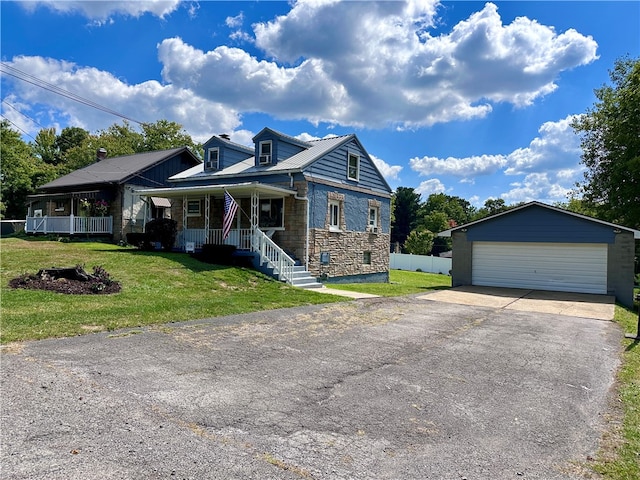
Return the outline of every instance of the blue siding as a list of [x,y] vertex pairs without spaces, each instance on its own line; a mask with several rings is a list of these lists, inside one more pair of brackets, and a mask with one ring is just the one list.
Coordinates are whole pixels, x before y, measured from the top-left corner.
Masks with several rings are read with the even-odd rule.
[[256,161],[258,163],[260,142],[268,141],[272,141],[272,164],[276,164],[281,160],[286,159],[304,150],[302,146],[293,144],[272,131],[267,130],[254,137],[255,147],[255,155]]
[[137,175],[126,182],[127,183],[148,187],[150,188],[162,186],[172,186],[166,179],[178,173],[193,167],[195,165],[193,158],[184,153],[170,158],[159,164],[141,172]]
[[536,205],[502,215],[468,227],[467,241],[535,242],[597,243],[614,243],[615,237],[612,227],[601,224],[560,212],[554,211]]
[[365,231],[368,223],[368,215],[369,207],[368,200],[373,199],[381,202],[380,211],[380,220],[382,233],[389,233],[390,227],[390,199],[388,198],[377,196],[373,193],[369,194],[347,190],[337,189],[334,187],[310,182],[308,196],[310,200],[310,227],[324,229],[328,208],[328,192],[337,192],[345,195],[344,206],[345,214],[346,230],[353,231]]
[[[305,171],[312,175],[331,180],[335,182],[344,184],[346,186],[354,186],[373,189],[379,192],[383,192],[390,193],[390,189],[366,152],[355,139],[353,139],[310,165]],[[360,158],[359,181],[347,179],[348,154],[350,153],[357,154]]]
[[234,146],[223,141],[216,137],[214,137],[203,145],[204,157],[206,160],[208,153],[207,154],[209,148],[219,147],[219,169],[226,168],[245,160],[250,157],[252,154],[248,146],[246,151],[239,148],[234,148]]

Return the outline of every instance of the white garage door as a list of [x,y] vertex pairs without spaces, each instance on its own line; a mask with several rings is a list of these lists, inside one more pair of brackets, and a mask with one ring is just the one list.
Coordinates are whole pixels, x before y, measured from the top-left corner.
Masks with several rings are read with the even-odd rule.
[[514,243],[499,242],[474,242],[472,253],[472,285],[492,286],[601,294],[607,294],[607,244]]

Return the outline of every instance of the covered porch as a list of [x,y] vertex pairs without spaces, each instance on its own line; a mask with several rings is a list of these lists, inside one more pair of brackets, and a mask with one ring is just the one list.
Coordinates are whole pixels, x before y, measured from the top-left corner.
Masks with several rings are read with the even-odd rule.
[[109,213],[112,195],[108,192],[100,190],[36,194],[28,196],[28,211],[25,223],[25,233],[32,234],[52,234],[73,235],[80,234],[111,235],[113,231],[113,217]]
[[[253,252],[259,254],[261,262],[275,269],[282,280],[289,281],[297,261],[285,249],[291,250],[289,246],[278,245],[274,240],[274,235],[285,234],[287,230],[287,224],[291,224],[286,212],[291,212],[294,207],[294,202],[304,201],[304,211],[297,223],[307,223],[308,214],[306,198],[297,197],[294,189],[252,182],[251,183],[146,189],[136,190],[136,194],[142,197],[159,197],[168,199],[172,205],[172,216],[178,223],[178,234],[175,247],[183,252],[202,248],[206,244],[223,244],[232,245],[239,249]],[[225,192],[229,193],[238,205],[229,234],[224,239],[224,200]],[[295,235],[301,247],[301,256],[307,264],[308,234],[300,231]]]

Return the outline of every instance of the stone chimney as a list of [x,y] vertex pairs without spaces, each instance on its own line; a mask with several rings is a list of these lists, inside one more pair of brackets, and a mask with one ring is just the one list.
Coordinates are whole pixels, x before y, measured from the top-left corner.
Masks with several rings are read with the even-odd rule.
[[98,162],[107,158],[107,150],[104,148],[99,148],[96,153],[96,162]]

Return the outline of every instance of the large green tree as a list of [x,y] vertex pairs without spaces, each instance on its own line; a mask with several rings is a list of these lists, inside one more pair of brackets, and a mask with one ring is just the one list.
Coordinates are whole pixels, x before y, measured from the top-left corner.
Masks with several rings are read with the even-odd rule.
[[32,147],[23,141],[19,132],[12,129],[9,121],[1,120],[0,128],[0,207],[4,218],[15,219],[23,219],[26,215],[26,197],[34,191],[36,187],[55,178],[56,170],[54,166],[44,162],[40,157],[34,155]]
[[612,84],[603,86],[594,91],[597,101],[587,112],[576,119],[571,126],[581,136],[582,162],[586,169],[584,181],[578,185],[579,191],[590,208],[594,209],[599,218],[634,228],[640,228],[640,59],[631,59],[626,57],[616,61],[614,67],[609,73]]
[[415,192],[414,188],[404,187],[398,187],[393,195],[393,201],[394,209],[393,216],[394,220],[391,226],[391,240],[392,244],[398,243],[402,246],[411,231],[415,229],[417,225],[419,206],[420,208],[420,194]]

